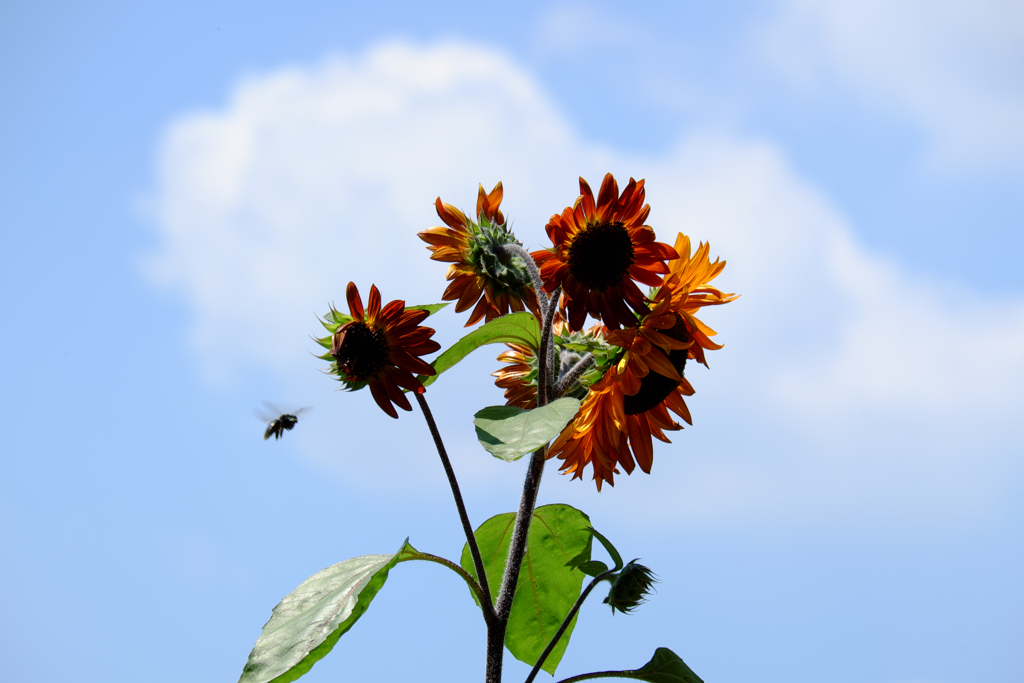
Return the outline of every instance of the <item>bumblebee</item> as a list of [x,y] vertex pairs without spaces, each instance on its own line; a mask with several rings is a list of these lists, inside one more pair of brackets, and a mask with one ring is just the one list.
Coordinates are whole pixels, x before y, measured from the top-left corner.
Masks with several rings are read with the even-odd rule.
[[284,412],[268,402],[263,400],[264,407],[271,412],[254,410],[254,414],[262,421],[268,423],[263,436],[265,441],[274,435],[275,440],[280,439],[284,432],[292,430],[301,417],[311,411],[313,407],[305,407],[289,412]]

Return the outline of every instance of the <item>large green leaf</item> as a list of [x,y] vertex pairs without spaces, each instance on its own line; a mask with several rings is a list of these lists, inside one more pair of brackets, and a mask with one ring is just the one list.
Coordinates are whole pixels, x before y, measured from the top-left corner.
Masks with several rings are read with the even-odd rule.
[[540,343],[539,323],[533,314],[525,311],[502,316],[489,322],[469,333],[444,352],[431,363],[437,373],[432,376],[419,375],[418,379],[425,387],[434,382],[441,374],[455,365],[476,349],[484,345],[498,343],[517,343],[524,344],[536,349]]
[[[580,595],[585,574],[566,565],[568,561],[586,552],[588,559],[592,538],[589,530],[589,519],[586,514],[568,505],[556,504],[536,508],[527,539],[527,546],[506,632],[505,645],[516,658],[532,666],[538,659]],[[475,532],[492,596],[496,602],[508,554],[515,517],[515,513],[505,513],[488,519]],[[541,668],[553,674],[564,653],[575,625],[575,617]],[[462,567],[475,578],[476,574],[467,544],[461,558]]]
[[639,670],[621,672],[624,678],[629,678],[646,681],[653,683],[703,683],[702,679],[693,672],[680,657],[667,648],[657,648],[652,659]]
[[496,457],[511,462],[544,446],[558,435],[579,410],[581,401],[566,396],[547,405],[530,410],[509,406],[496,406],[484,408],[475,414],[474,422],[478,439],[486,450]]
[[277,605],[257,640],[240,677],[239,683],[286,683],[302,676],[318,661],[328,654],[338,640],[362,615],[385,582],[389,571],[399,562],[416,557],[417,551],[406,541],[397,553],[361,556],[338,563],[308,578]]

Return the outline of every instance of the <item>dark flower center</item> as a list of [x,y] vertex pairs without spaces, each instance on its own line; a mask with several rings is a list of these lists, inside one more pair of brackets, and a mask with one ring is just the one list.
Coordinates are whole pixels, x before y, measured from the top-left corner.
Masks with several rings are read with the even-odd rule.
[[351,378],[358,381],[364,381],[377,375],[389,362],[389,350],[384,329],[372,330],[363,322],[351,322],[344,329],[344,337],[335,355],[338,365]]
[[[633,396],[624,395],[624,407],[626,415],[633,415],[643,413],[655,407],[668,397],[671,392],[679,386],[680,382],[655,372],[651,370],[641,381],[640,390]],[[680,341],[689,340],[689,335],[681,317],[677,313],[674,327],[660,332],[666,336]],[[679,374],[683,376],[688,353],[688,349],[670,351],[667,355],[670,361]]]
[[623,281],[634,259],[633,245],[627,229],[620,223],[602,223],[588,226],[576,235],[569,246],[567,262],[571,272],[580,283],[589,290],[602,291]]

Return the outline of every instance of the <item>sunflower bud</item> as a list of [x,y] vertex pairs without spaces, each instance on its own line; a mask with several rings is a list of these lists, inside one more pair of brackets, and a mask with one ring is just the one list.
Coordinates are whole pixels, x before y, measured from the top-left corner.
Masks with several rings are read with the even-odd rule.
[[655,576],[651,570],[633,560],[625,566],[613,580],[608,596],[603,602],[610,605],[613,611],[618,610],[623,613],[629,613],[646,601],[646,597],[652,589],[653,585],[656,581]]

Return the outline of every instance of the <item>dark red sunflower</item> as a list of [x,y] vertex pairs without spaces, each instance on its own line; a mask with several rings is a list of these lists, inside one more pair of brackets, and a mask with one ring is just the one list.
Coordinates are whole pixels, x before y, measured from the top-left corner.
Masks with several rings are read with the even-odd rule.
[[569,326],[574,330],[582,330],[587,314],[601,320],[610,329],[634,325],[637,316],[646,313],[645,298],[636,281],[654,287],[662,284],[662,275],[669,272],[666,261],[677,258],[677,252],[667,244],[656,242],[654,230],[645,224],[651,208],[645,202],[644,180],[631,179],[621,194],[611,173],[605,176],[596,201],[590,187],[584,179],[580,178],[580,194],[573,206],[551,217],[545,229],[553,244],[551,249],[531,253],[540,268],[545,291],[552,292],[560,285],[568,299]]
[[522,247],[511,232],[499,207],[504,192],[500,181],[489,194],[485,192],[483,186],[479,186],[475,221],[470,219],[461,211],[437,198],[435,205],[438,214],[447,227],[433,227],[418,233],[419,237],[430,245],[431,259],[451,263],[446,276],[450,283],[441,298],[446,301],[457,301],[455,311],[462,312],[473,307],[467,327],[484,319],[488,322],[497,317],[527,309],[539,316],[539,310],[528,272],[522,258],[517,255],[510,255],[502,250],[503,245],[513,244]]
[[430,338],[435,329],[418,325],[430,314],[425,309],[406,309],[404,300],[395,300],[382,307],[380,292],[372,284],[366,308],[355,285],[349,282],[346,292],[350,313],[349,317],[334,310],[325,325],[334,334],[318,341],[330,351],[323,358],[332,361],[331,371],[350,390],[358,390],[368,385],[374,399],[384,412],[394,418],[398,417],[394,405],[411,412],[411,406],[402,389],[423,393],[425,389],[415,375],[434,375],[436,370],[419,357],[440,350],[440,344]]

